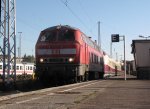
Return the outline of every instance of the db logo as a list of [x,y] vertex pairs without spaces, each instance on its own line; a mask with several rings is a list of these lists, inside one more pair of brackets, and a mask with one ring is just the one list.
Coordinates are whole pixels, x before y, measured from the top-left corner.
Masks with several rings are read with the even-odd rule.
[[60,54],[60,50],[58,49],[53,49],[52,52],[52,54]]

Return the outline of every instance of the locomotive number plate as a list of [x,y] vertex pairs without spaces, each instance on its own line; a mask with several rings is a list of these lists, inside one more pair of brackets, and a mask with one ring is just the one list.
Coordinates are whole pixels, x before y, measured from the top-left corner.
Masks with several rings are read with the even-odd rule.
[[60,54],[60,50],[58,49],[52,49],[52,54]]

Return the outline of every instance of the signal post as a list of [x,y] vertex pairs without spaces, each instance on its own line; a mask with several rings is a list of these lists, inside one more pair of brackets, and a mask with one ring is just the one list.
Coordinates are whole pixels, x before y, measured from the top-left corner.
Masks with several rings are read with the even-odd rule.
[[125,36],[119,36],[119,34],[112,34],[111,37],[111,56],[112,54],[112,43],[115,42],[119,42],[120,41],[120,37],[122,37],[124,42],[124,78],[126,81],[126,62],[125,49]]

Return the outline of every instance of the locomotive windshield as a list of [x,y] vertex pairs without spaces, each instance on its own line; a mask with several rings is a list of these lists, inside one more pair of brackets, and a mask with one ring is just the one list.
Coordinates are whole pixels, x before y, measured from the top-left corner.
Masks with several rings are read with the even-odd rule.
[[74,31],[73,30],[63,29],[65,30],[51,31],[46,31],[41,34],[40,41],[44,42],[43,41],[45,42],[46,41],[74,41],[75,39],[74,35]]

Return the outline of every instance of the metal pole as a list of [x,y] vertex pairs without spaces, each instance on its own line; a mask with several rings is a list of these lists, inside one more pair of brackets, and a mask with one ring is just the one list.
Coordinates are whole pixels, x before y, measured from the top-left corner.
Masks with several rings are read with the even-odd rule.
[[[5,24],[6,24],[4,19],[4,25],[3,23],[4,27],[4,29],[3,31],[1,26],[3,25],[0,25],[1,29],[1,35],[3,32],[4,36],[3,41],[3,46],[2,51],[3,55],[2,59],[3,57],[2,61],[3,59],[3,84],[5,81]],[[1,12],[1,24],[4,18],[5,20],[5,13],[7,12],[4,11],[4,16],[2,16],[2,9]],[[6,8],[6,5],[5,7],[6,3],[4,3],[4,10]],[[2,7],[2,1],[1,3],[1,9]],[[2,17],[3,17],[3,18],[2,19]]]
[[18,39],[20,39],[19,44],[19,49],[20,47],[19,52],[19,60],[21,63],[21,36],[22,32],[17,32],[20,34],[20,38]]
[[100,29],[100,20],[98,23],[98,44],[100,48],[101,51],[101,42]]
[[118,61],[118,53],[116,51],[116,61]]
[[[4,5],[4,19],[3,17],[4,24],[4,28],[3,35],[4,33],[3,46],[3,83],[5,83],[5,79],[6,73],[5,75],[6,71],[6,46],[5,48],[6,44],[6,1],[7,0],[3,1]],[[1,22],[2,22],[2,21],[1,20]]]
[[16,82],[16,0],[14,0],[14,18],[15,16],[14,21],[15,21],[14,24],[14,82]]
[[[14,65],[15,66],[14,64],[16,64],[15,55],[16,55],[15,50],[15,31],[16,27],[15,27],[16,25],[15,14],[14,10],[15,12],[15,0],[1,0],[1,24],[0,26],[1,30],[0,32],[3,37],[3,47],[2,51],[3,57],[3,82],[5,82],[6,81],[8,84],[10,81],[10,73],[14,74],[15,73],[9,71],[11,70],[10,68],[10,64]],[[7,78],[5,76],[7,73]],[[15,70],[15,67],[11,67],[14,68]],[[7,81],[6,80],[7,79]]]
[[123,36],[124,42],[124,71],[125,81],[126,79],[126,62],[125,49],[125,36]]
[[110,55],[112,59],[112,40],[110,43]]
[[8,8],[8,16],[7,14],[8,20],[7,26],[8,28],[7,32],[8,46],[8,50],[7,48],[8,52],[8,58],[7,63],[8,65],[6,66],[8,67],[7,71],[8,69],[7,74],[8,72],[7,77],[7,84],[11,83],[10,82],[10,55],[11,57],[10,48],[10,2],[11,1],[7,0]]
[[24,79],[25,77],[25,62],[24,64]]

